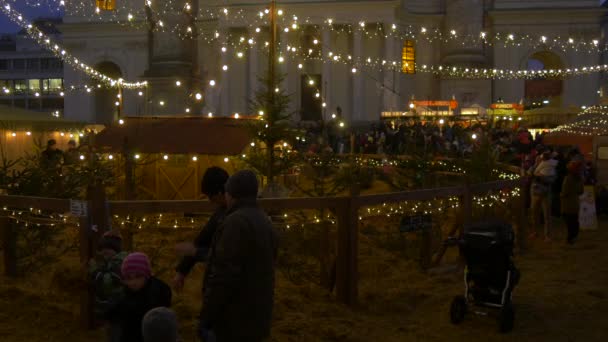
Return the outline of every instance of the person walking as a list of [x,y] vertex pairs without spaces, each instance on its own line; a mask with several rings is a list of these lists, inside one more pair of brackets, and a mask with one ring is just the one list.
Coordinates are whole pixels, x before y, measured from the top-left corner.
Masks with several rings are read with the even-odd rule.
[[236,342],[240,341],[257,342],[266,340],[270,337],[271,320],[274,296],[275,260],[276,262],[278,240],[269,218],[257,204],[258,182],[255,174],[249,170],[242,170],[230,177],[226,184],[226,200],[228,207],[227,216],[215,236],[208,263],[208,275],[205,280],[203,306],[201,317],[200,337],[206,342],[215,338],[217,342]]
[[534,231],[529,238],[537,238],[537,233],[536,231],[540,225],[541,211],[544,222],[544,241],[549,242],[550,240],[549,233],[551,229],[552,220],[551,209],[551,186],[555,179],[555,168],[556,162],[551,159],[551,153],[548,151],[542,154],[541,162],[536,165],[532,170],[533,180],[531,186],[531,209],[533,221],[533,227]]
[[579,219],[580,197],[584,192],[584,185],[582,177],[582,163],[576,161],[568,163],[568,174],[564,179],[560,196],[561,202],[561,213],[567,227],[567,240],[568,244],[573,244],[577,239],[579,232]]

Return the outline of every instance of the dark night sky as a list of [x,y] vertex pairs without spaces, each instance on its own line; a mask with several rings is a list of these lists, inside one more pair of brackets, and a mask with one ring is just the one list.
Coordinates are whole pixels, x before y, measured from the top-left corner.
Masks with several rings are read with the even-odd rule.
[[[12,7],[22,13],[25,19],[26,18],[29,22],[38,17],[56,17],[60,16],[60,12],[58,11],[56,6],[51,8],[47,7],[43,7],[35,8],[23,3],[18,2],[16,3],[11,3]],[[0,11],[0,33],[13,33],[19,31],[20,27],[12,23],[4,13]]]

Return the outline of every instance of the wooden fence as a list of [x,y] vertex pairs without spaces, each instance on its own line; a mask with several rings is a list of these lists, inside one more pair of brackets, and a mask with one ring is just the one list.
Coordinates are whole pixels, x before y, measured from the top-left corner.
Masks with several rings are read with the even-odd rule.
[[[334,212],[338,223],[336,267],[336,296],[339,301],[348,305],[353,305],[357,302],[358,290],[358,234],[359,208],[369,206],[407,201],[424,201],[449,197],[459,197],[463,224],[451,233],[463,232],[463,227],[472,220],[473,195],[484,195],[492,191],[499,191],[523,186],[520,180],[509,180],[452,187],[368,195],[353,194],[340,197],[306,198],[263,199],[258,202],[265,210],[330,209]],[[91,186],[88,190],[87,202],[89,210],[87,216],[79,218],[80,238],[80,260],[85,264],[94,254],[96,243],[102,233],[97,227],[108,227],[110,215],[129,215],[160,213],[209,212],[214,209],[209,201],[106,201],[103,188]],[[34,208],[49,212],[64,213],[70,212],[70,200],[14,196],[0,196],[0,206],[12,209],[23,209]],[[7,218],[0,220],[0,229],[4,243],[4,255],[5,273],[8,277],[17,275],[16,246],[15,233]],[[86,288],[81,295],[81,314],[83,325],[90,328],[92,322],[92,303],[91,288]],[[525,249],[525,212],[523,201],[519,199],[521,211],[514,218],[514,224],[517,228],[518,244],[520,251]],[[87,271],[83,268],[83,277]]]

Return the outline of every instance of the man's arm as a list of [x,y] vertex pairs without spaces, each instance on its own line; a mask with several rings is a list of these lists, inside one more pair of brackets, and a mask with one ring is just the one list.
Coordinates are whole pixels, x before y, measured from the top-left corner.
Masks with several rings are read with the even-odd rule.
[[176,271],[185,276],[185,275],[189,274],[192,269],[197,262],[203,262],[205,261],[214,235],[217,230],[220,221],[220,217],[223,213],[216,211],[210,218],[206,225],[203,228],[194,241],[194,245],[197,250],[193,256],[184,256],[176,268]]

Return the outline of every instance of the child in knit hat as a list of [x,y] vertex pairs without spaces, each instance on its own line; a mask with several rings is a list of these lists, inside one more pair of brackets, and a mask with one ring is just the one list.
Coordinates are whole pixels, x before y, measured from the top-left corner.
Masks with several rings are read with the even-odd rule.
[[95,312],[98,318],[103,318],[106,312],[121,299],[123,292],[121,273],[122,262],[128,253],[122,251],[122,241],[119,235],[113,232],[106,232],[100,240],[98,247],[98,252],[99,256],[96,260],[94,259],[89,262],[89,275],[94,288],[95,298]]
[[142,329],[142,322],[145,314],[152,309],[159,307],[170,307],[172,296],[171,291],[168,285],[159,279],[153,276],[152,273],[149,258],[143,253],[130,253],[123,261],[121,270],[124,287],[124,298],[107,314],[110,320],[119,324],[121,332],[119,341],[124,342],[143,342]]

